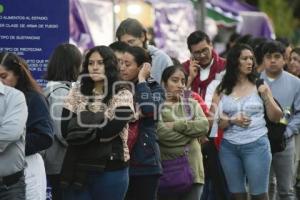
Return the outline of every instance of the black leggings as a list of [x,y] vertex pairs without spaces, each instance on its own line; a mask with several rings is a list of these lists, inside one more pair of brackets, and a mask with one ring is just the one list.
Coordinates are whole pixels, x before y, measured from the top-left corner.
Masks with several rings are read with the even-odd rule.
[[145,176],[130,176],[129,185],[129,187],[126,196],[126,200],[142,200],[140,199],[147,200],[157,200],[157,195],[159,179],[160,176],[158,175],[149,175]]
[[60,175],[58,174],[56,175],[47,175],[47,179],[49,182],[51,186],[52,200],[62,200],[62,190],[60,186]]

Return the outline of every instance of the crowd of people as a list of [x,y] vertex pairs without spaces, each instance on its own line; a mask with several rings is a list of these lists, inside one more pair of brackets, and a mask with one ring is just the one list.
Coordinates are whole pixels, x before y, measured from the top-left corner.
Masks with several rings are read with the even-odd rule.
[[[0,200],[44,200],[48,198],[56,200],[143,200],[248,200],[289,200],[300,199],[300,139],[298,135],[300,130],[300,48],[292,46],[282,39],[273,40],[233,34],[222,57],[214,49],[212,40],[205,32],[198,30],[187,35],[187,46],[192,56],[182,64],[156,47],[148,44],[146,29],[137,19],[128,18],[120,23],[116,31],[117,41],[107,46],[95,46],[82,54],[76,46],[71,44],[61,44],[55,48],[49,60],[44,79],[48,82],[45,88],[41,88],[34,79],[25,60],[14,53],[0,52]],[[285,146],[279,151],[274,152],[270,144],[270,132],[268,122],[284,124],[283,139]],[[51,189],[47,197],[47,184]]]

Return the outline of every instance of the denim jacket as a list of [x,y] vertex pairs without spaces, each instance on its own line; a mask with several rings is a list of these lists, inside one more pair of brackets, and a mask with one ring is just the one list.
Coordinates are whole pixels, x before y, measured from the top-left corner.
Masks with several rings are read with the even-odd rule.
[[133,148],[131,155],[130,164],[130,176],[147,175],[152,175],[161,174],[162,170],[160,158],[160,154],[157,135],[157,129],[158,113],[162,104],[164,100],[164,92],[161,86],[156,82],[145,82],[136,84],[135,89],[135,101],[139,109],[143,116],[140,120],[138,138],[136,143]]

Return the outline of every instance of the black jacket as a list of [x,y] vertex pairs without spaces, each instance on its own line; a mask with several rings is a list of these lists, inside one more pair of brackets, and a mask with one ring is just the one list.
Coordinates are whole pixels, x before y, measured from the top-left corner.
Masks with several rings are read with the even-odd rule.
[[[110,121],[100,128],[96,128],[84,127],[77,123],[76,122],[80,114],[70,113],[68,109],[63,109],[62,116],[63,119],[71,114],[71,118],[67,120],[62,120],[61,127],[63,136],[65,137],[69,145],[64,160],[61,174],[62,180],[61,182],[63,187],[69,186],[71,184],[80,188],[84,186],[87,172],[92,171],[101,172],[105,170],[107,171],[124,168],[128,165],[123,159],[123,146],[122,141],[118,134],[119,134],[128,122],[128,120],[118,120],[118,117],[123,119],[125,118],[129,119],[129,117],[132,113],[132,111],[126,107],[117,107],[115,113],[116,118]],[[96,124],[104,120],[104,114],[99,112],[94,114],[90,113],[85,113],[83,118],[86,124]],[[101,139],[107,139],[107,142],[100,142]]]

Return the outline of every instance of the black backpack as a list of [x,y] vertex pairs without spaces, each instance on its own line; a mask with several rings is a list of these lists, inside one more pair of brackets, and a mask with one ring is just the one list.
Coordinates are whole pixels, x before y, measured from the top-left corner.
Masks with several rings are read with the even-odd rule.
[[[287,125],[279,122],[275,123],[273,122],[268,118],[265,106],[264,107],[264,117],[266,122],[266,126],[268,130],[268,137],[270,142],[272,154],[283,151],[286,147],[286,140],[284,134]],[[263,79],[259,79],[256,81],[256,85],[257,89],[258,89],[260,85],[264,84],[264,80]],[[284,111],[283,110],[278,101],[274,98],[275,101],[282,111]]]

